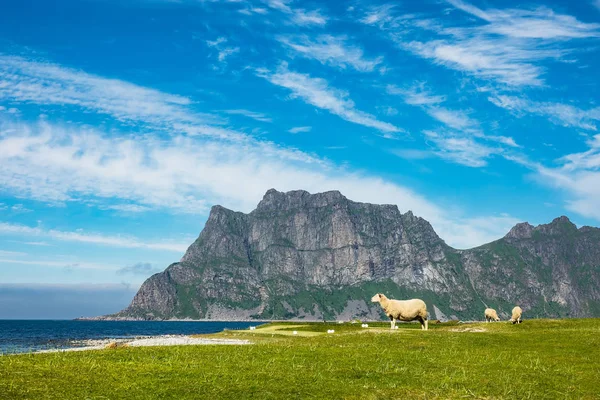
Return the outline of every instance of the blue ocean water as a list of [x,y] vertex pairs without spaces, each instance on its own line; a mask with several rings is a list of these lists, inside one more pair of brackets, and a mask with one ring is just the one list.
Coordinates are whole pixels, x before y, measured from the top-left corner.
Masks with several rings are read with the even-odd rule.
[[252,325],[257,325],[257,322],[226,322],[204,321],[199,322],[177,321],[86,321],[64,320],[0,320],[0,354],[26,352],[47,349],[56,349],[74,347],[81,344],[73,342],[89,339],[123,338],[145,336],[202,334],[219,332],[224,330],[245,329]]

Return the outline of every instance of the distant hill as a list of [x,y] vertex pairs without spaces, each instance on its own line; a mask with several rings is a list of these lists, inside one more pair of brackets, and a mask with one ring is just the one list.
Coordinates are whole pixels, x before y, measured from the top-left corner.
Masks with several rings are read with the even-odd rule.
[[210,319],[378,319],[383,317],[378,305],[369,302],[372,295],[380,291],[393,298],[423,298],[433,318],[481,319],[486,306],[496,308],[503,319],[508,318],[512,307],[518,304],[524,309],[524,317],[600,317],[600,229],[585,226],[579,229],[564,216],[537,227],[524,223],[516,225],[504,238],[470,250],[457,250],[447,245],[435,232],[428,222],[409,211],[403,215],[395,205],[381,205],[353,202],[337,191],[313,194],[301,190],[284,193],[270,189],[255,210],[247,215],[214,205],[202,232],[180,261],[145,281],[129,306],[119,313],[101,318],[106,319],[169,319],[173,318]]

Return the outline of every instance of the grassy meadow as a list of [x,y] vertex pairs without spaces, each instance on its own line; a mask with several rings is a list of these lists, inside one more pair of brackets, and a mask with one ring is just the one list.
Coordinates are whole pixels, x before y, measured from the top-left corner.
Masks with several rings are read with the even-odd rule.
[[[600,319],[575,320],[526,320],[523,324],[513,325],[505,322],[469,324],[431,324],[428,332],[421,331],[418,324],[401,324],[399,330],[391,331],[387,323],[370,324],[369,328],[361,328],[360,324],[290,323],[266,324],[253,331],[226,331],[209,337],[250,339],[255,344],[242,346],[225,345],[111,349],[95,351],[0,356],[0,399],[311,399],[600,399]],[[335,329],[335,334],[326,334],[327,329]]]

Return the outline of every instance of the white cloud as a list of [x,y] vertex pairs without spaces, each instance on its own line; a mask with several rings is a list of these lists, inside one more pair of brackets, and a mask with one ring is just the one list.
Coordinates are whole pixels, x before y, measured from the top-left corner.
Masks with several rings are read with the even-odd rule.
[[[44,105],[75,106],[82,109],[110,115],[121,121],[135,121],[147,123],[157,126],[171,125],[175,123],[193,124],[201,127],[207,124],[219,124],[224,122],[214,116],[193,112],[191,108],[193,104],[191,100],[182,96],[169,94],[115,79],[109,79],[93,75],[77,70],[63,67],[55,64],[27,59],[20,57],[0,54],[0,100],[5,100]],[[206,128],[200,132],[213,134]]]
[[103,264],[84,262],[53,261],[47,260],[32,260],[10,259],[0,258],[0,264],[7,264],[30,265],[58,268],[76,269],[93,270],[113,271],[118,269],[118,267],[110,266]]
[[[386,6],[368,14],[361,22],[378,26],[400,47],[440,65],[476,76],[481,79],[493,81],[513,87],[544,85],[544,74],[547,66],[541,63],[548,61],[563,61],[566,54],[572,55],[576,50],[569,42],[577,39],[596,38],[600,36],[600,24],[590,24],[584,23],[569,15],[557,14],[548,8],[540,7],[533,9],[481,9],[461,0],[448,0],[454,7],[478,18],[478,20],[460,21],[453,12],[447,21],[425,20],[420,16],[395,16],[391,13],[392,7]],[[435,35],[431,40],[423,40],[419,32],[424,30]]]
[[292,1],[284,0],[263,0],[269,7],[290,15],[290,19],[293,24],[300,26],[304,26],[317,25],[321,26],[327,23],[328,18],[320,13],[320,10],[312,10],[308,11],[304,9],[296,8],[291,8]]
[[26,213],[34,211],[32,210],[27,208],[22,204],[16,204],[11,207],[11,211],[14,213]]
[[293,134],[309,132],[313,129],[312,128],[311,126],[297,126],[299,127],[294,127],[288,130],[288,132]]
[[317,60],[323,64],[327,64],[344,69],[350,67],[362,72],[370,72],[383,62],[383,57],[378,57],[374,59],[369,59],[365,58],[363,50],[359,47],[347,43],[348,38],[344,36],[320,35],[313,39],[303,34],[303,36],[280,36],[276,39],[281,43],[287,46],[303,57],[309,58]]
[[403,158],[426,158],[433,154],[452,162],[471,167],[482,167],[487,165],[487,160],[491,155],[504,153],[502,148],[489,146],[479,143],[476,139],[496,142],[511,147],[519,147],[513,138],[502,136],[492,136],[486,135],[481,131],[478,121],[470,117],[465,111],[449,109],[439,105],[446,101],[446,97],[432,94],[426,87],[425,82],[420,82],[408,88],[400,88],[389,84],[386,89],[389,94],[402,96],[406,104],[418,106],[433,118],[446,126],[451,131],[441,130],[433,131],[427,130],[423,132],[430,143],[435,144],[437,150],[417,153],[411,152],[393,152]]
[[223,63],[228,56],[238,53],[240,49],[239,47],[232,47],[230,48],[225,48],[219,51],[218,56],[218,61]]
[[435,153],[440,157],[456,163],[471,167],[482,167],[487,165],[487,159],[494,154],[501,153],[502,149],[493,148],[477,143],[474,139],[445,133],[429,131],[425,131],[428,140],[436,144],[438,149]]
[[395,133],[403,130],[389,123],[378,120],[375,116],[356,109],[354,103],[349,97],[347,92],[330,87],[327,81],[321,78],[313,78],[308,75],[294,72],[288,70],[287,65],[283,64],[274,72],[263,70],[258,71],[258,76],[262,77],[274,84],[289,89],[292,93],[292,98],[300,98],[305,102],[314,106],[325,110],[346,120],[357,124],[376,129],[384,133]]
[[420,82],[407,89],[397,87],[394,85],[388,85],[385,90],[390,94],[395,95],[399,95],[403,97],[406,104],[418,106],[427,106],[442,103],[446,100],[446,96],[434,95],[428,90],[426,88],[424,82]]
[[451,4],[461,10],[478,17],[488,22],[482,29],[490,33],[520,38],[553,39],[564,39],[600,37],[600,24],[594,23],[584,23],[571,16],[554,13],[550,8],[540,7],[531,10],[523,9],[506,9],[500,10],[496,9],[482,10],[461,0],[446,0]]
[[22,256],[26,256],[27,254],[28,253],[12,251],[2,250],[0,248],[0,257],[5,257],[10,256],[8,257],[13,257],[18,256],[16,257]]
[[488,97],[488,100],[497,106],[508,110],[518,115],[524,113],[528,113],[548,117],[552,123],[566,127],[573,127],[593,131],[597,130],[596,122],[600,120],[600,107],[597,107],[584,110],[568,104],[548,102],[539,102],[514,96],[500,95]]
[[224,37],[219,37],[213,41],[207,40],[206,43],[208,47],[216,49],[218,52],[217,58],[220,63],[224,63],[228,57],[239,52],[241,48],[237,47],[228,47],[224,45],[228,40]]
[[536,164],[529,166],[536,171],[536,177],[540,184],[552,187],[561,190],[566,198],[566,208],[583,216],[600,221],[600,134],[596,134],[588,143],[589,149],[585,152],[569,154],[555,161],[560,166],[551,168]]
[[225,113],[232,115],[240,115],[262,122],[272,122],[272,119],[264,114],[243,109],[232,109],[228,110],[224,110]]
[[387,24],[391,23],[394,19],[392,11],[395,7],[395,5],[388,4],[386,5],[382,5],[371,8],[366,14],[359,22],[369,25],[377,25],[383,27]]
[[463,111],[457,110],[451,110],[446,108],[440,107],[432,107],[427,110],[428,114],[440,122],[446,125],[450,128],[463,131],[468,129],[472,127],[477,124],[477,122],[468,117]]
[[457,130],[475,132],[479,123],[468,116],[467,113],[461,110],[452,110],[438,105],[446,101],[446,97],[432,94],[426,87],[425,82],[419,82],[408,88],[402,88],[392,85],[387,85],[386,90],[389,94],[402,96],[406,104],[418,106],[428,113],[431,117],[441,122],[450,128]]
[[544,71],[542,67],[534,64],[538,61],[549,59],[559,59],[563,52],[556,50],[541,50],[531,46],[509,40],[491,39],[484,37],[476,36],[476,37],[452,40],[435,40],[427,42],[414,41],[407,43],[399,43],[402,47],[423,57],[450,68],[469,73],[484,79],[494,80],[512,86],[521,86],[525,85],[534,86],[542,85],[543,81],[541,77]]
[[152,208],[146,206],[142,206],[137,204],[116,204],[114,205],[105,205],[101,206],[102,209],[119,211],[125,213],[139,213],[146,212],[152,210]]
[[296,9],[293,13],[292,21],[297,25],[301,26],[318,25],[326,25],[328,18],[321,14],[319,10],[314,10],[308,11],[301,9]]
[[49,230],[38,227],[32,227],[24,225],[0,222],[0,234],[8,234],[16,236],[35,237],[45,237],[61,241],[86,243],[112,247],[135,248],[169,251],[184,253],[190,243],[174,243],[170,241],[164,241],[148,243],[133,237],[125,236],[108,236],[100,234],[89,233],[85,233],[78,231],[73,232],[56,230],[52,229]]
[[227,39],[224,37],[218,37],[218,38],[212,41],[210,40],[206,40],[206,43],[208,47],[215,47],[217,48],[222,44],[227,42]]
[[[349,171],[301,152],[278,147],[268,143],[250,142],[238,143],[216,142],[203,142],[192,138],[174,137],[165,141],[123,137],[109,137],[93,131],[75,131],[44,123],[39,124],[11,126],[11,135],[0,138],[0,184],[6,192],[22,197],[45,201],[76,201],[85,203],[91,201],[97,205],[125,202],[151,208],[163,208],[169,212],[180,212],[206,215],[209,205],[220,204],[232,209],[247,212],[252,210],[270,187],[285,191],[302,188],[312,193],[338,189],[352,200],[375,203],[398,204],[402,211],[412,210],[418,215],[430,221],[442,238],[459,247],[468,247],[504,235],[499,229],[493,236],[488,234],[476,235],[466,234],[473,229],[460,215],[451,216],[441,207],[407,188],[380,178]],[[189,243],[181,244],[165,242],[146,243],[136,238],[77,232],[67,232],[3,223],[0,227],[0,231],[15,236],[27,236],[110,246],[183,251]]]

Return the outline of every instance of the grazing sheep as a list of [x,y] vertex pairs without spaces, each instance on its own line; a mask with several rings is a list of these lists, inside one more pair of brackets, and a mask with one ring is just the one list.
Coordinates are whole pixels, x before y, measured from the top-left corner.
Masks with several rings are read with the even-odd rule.
[[335,332],[332,328],[331,330],[328,330],[327,333],[329,334],[333,334]]
[[361,327],[364,328],[368,328],[368,324],[362,324]]
[[379,302],[384,311],[391,321],[391,329],[395,329],[396,324],[396,320],[409,321],[418,320],[421,325],[421,329],[426,330],[428,329],[427,311],[425,302],[420,299],[402,300],[398,300],[388,299],[385,295],[378,293],[372,297],[371,302]]
[[497,314],[496,310],[495,310],[491,308],[486,308],[484,313],[486,322],[495,321],[500,321],[500,319]]
[[517,323],[521,323],[522,321],[521,316],[522,318],[522,310],[519,306],[515,306],[512,311],[512,316],[510,320],[513,324]]

